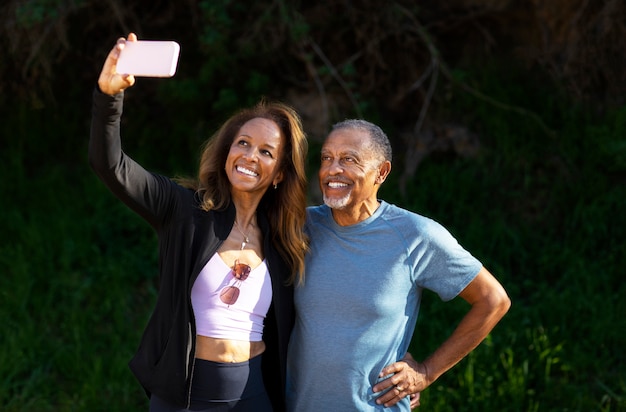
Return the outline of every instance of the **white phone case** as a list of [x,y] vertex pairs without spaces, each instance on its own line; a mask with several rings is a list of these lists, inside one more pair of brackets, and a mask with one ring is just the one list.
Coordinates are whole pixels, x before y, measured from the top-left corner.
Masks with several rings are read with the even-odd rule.
[[123,74],[130,74],[140,77],[172,77],[176,71],[180,48],[179,44],[173,41],[162,41],[142,40],[144,41],[126,42],[124,47],[121,52],[117,64],[117,72]]

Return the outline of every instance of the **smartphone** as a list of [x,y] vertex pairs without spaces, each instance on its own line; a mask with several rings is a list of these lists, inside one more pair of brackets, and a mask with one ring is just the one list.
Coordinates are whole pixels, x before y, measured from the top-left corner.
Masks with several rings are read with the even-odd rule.
[[144,40],[132,42],[127,41],[119,56],[117,64],[117,73],[130,74],[140,77],[171,77],[175,74],[177,66],[180,47],[178,43],[174,41],[163,41]]

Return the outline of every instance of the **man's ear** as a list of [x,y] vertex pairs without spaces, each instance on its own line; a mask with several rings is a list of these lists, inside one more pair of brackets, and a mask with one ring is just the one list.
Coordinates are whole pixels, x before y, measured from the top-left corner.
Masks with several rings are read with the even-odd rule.
[[391,171],[391,162],[387,160],[384,160],[378,168],[378,175],[376,179],[376,183],[378,184],[382,184],[386,179]]

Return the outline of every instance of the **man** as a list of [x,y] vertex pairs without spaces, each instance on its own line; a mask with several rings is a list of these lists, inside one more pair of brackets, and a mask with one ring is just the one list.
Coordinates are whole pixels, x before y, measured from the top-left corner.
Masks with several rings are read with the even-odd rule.
[[[307,230],[310,237],[310,252],[307,258],[305,284],[295,289],[297,317],[289,348],[287,394],[289,411],[354,411],[387,410],[407,411],[419,404],[419,394],[478,345],[510,308],[510,300],[500,283],[440,225],[432,220],[379,200],[376,193],[391,171],[391,148],[388,138],[378,126],[362,120],[346,120],[335,125],[322,147],[319,179],[325,205],[307,208]],[[407,352],[413,333],[424,288],[434,291],[445,301],[458,295],[472,306],[451,335],[426,359],[417,363]]]

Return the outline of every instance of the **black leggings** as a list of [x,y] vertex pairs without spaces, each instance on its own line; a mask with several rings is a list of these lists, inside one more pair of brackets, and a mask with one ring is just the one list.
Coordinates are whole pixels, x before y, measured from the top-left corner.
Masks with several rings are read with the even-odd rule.
[[194,368],[191,393],[191,406],[187,409],[172,405],[152,393],[149,412],[225,412],[229,411],[238,412],[272,412],[272,407],[264,386],[261,371],[261,355],[247,361],[239,363],[221,363],[196,359]]

